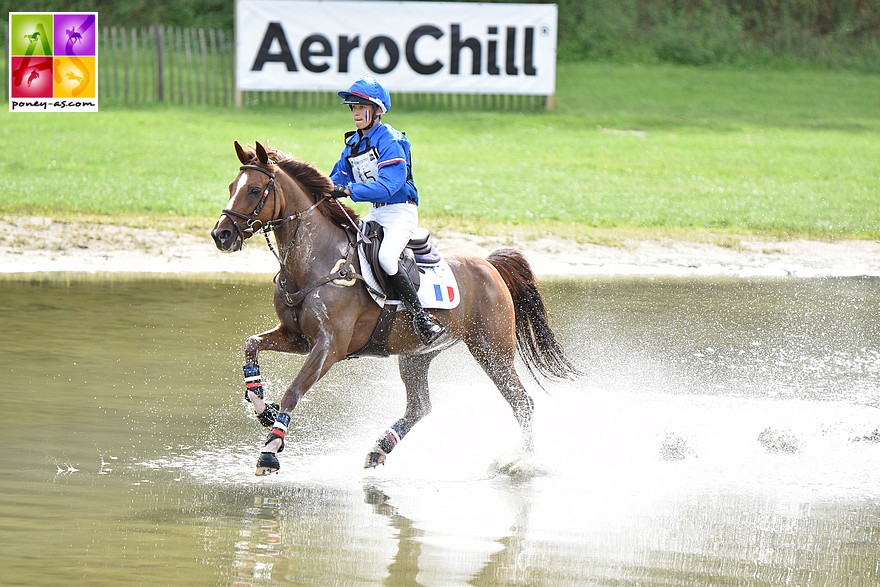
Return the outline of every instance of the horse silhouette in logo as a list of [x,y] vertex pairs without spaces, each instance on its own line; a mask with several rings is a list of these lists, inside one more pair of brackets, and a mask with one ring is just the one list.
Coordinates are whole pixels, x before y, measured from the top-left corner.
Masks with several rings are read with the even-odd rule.
[[33,43],[36,43],[39,39],[40,35],[39,31],[35,31],[32,35],[25,34],[24,37],[25,38],[29,40]]
[[66,76],[68,80],[74,80],[78,81],[79,85],[84,83],[84,79],[80,76],[71,71],[70,71],[66,73]]
[[75,30],[75,26],[72,26],[71,29],[66,29],[66,33],[68,37],[69,42],[74,43],[78,41],[82,44],[82,35]]
[[36,68],[31,71],[27,81],[27,86],[30,87],[32,82],[40,77],[37,69]]

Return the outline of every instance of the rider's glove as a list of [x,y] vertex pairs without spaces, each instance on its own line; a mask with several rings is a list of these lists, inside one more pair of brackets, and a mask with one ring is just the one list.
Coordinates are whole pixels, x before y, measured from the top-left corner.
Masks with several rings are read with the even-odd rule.
[[334,198],[344,198],[350,196],[346,191],[346,187],[339,185],[334,185],[333,190],[330,192],[330,196]]

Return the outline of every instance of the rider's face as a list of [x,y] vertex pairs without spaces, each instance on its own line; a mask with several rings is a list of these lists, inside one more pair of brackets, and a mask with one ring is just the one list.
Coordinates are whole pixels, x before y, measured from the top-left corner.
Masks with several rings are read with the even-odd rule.
[[360,104],[354,104],[351,108],[355,125],[358,130],[363,130],[369,126],[373,121],[374,111],[374,107]]

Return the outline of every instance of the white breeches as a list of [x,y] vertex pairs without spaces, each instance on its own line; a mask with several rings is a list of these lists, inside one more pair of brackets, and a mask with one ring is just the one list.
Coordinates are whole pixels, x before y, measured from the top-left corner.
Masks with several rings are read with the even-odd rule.
[[398,204],[391,204],[378,208],[374,208],[362,219],[376,221],[384,228],[384,237],[379,252],[378,257],[381,268],[389,275],[397,274],[399,257],[417,228],[418,224],[418,206],[413,204],[402,203]]

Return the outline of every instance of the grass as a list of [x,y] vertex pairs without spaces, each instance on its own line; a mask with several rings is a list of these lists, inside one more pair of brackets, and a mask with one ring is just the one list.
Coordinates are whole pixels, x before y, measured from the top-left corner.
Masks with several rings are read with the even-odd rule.
[[[519,231],[536,234],[551,232],[588,240],[613,240],[613,233],[670,234],[686,238],[709,233],[819,238],[880,238],[880,76],[824,71],[758,71],[658,66],[621,66],[561,63],[558,72],[557,110],[537,113],[393,110],[386,120],[412,137],[416,177],[423,203],[420,209],[423,225],[485,234]],[[113,222],[200,227],[215,218],[228,199],[227,186],[238,170],[231,142],[266,141],[328,171],[340,152],[342,133],[350,128],[350,117],[345,109],[315,110],[148,107],[130,110],[105,108],[99,114],[0,114],[0,215],[85,216]]]

